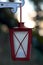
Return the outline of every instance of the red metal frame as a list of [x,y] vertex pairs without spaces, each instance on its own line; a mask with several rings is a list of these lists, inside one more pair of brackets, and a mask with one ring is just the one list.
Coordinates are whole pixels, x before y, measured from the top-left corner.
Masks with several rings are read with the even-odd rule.
[[[29,60],[30,58],[31,53],[30,55],[31,50],[31,46],[32,36],[32,29],[26,28],[11,28],[13,29],[9,29],[10,35],[10,41],[11,51],[11,55],[13,60],[23,60],[21,61],[25,60]],[[28,33],[26,35],[28,34],[28,38],[29,36],[28,41],[28,45],[27,54],[26,58],[16,58],[16,56],[14,50],[14,43],[13,38],[13,34],[15,31],[17,32],[21,31],[20,32],[24,31],[22,32],[26,31],[25,32],[27,31]],[[22,40],[20,44],[22,46],[23,49],[23,47],[21,43],[24,41]],[[26,55],[24,49],[23,50],[25,55]],[[18,42],[20,42],[19,39]],[[14,35],[15,35],[15,34],[14,33]],[[24,38],[25,40],[25,37]],[[20,47],[20,46],[19,45],[19,47]],[[18,47],[18,49],[19,49],[19,48]],[[18,51],[17,50],[17,52],[18,52]],[[17,54],[17,53],[16,52],[16,54]]]

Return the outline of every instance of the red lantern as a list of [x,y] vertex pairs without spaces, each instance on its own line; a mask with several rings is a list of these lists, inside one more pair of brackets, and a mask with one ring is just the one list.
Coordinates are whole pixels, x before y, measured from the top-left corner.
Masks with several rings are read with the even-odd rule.
[[[19,27],[17,28],[13,28],[9,30],[10,32],[10,39],[11,51],[11,55],[13,60],[23,60],[21,61],[25,60],[29,60],[31,55],[31,46],[32,34],[32,29],[26,28],[24,27],[23,23],[20,22],[19,24]],[[21,14],[21,6],[20,9],[20,20],[21,22],[21,17],[22,19]]]
[[31,46],[32,34],[32,30],[27,28],[13,28],[15,29],[10,29],[10,38],[11,50],[11,55],[13,60],[29,60],[30,58]]

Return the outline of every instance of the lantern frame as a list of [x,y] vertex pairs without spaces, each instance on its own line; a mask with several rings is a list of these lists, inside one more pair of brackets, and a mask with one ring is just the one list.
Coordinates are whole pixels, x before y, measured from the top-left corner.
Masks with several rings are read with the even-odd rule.
[[[31,52],[31,48],[32,36],[32,29],[26,28],[11,28],[13,29],[9,29],[10,35],[10,41],[11,53],[12,60],[23,60],[21,61],[26,60],[30,60]],[[15,32],[19,32],[17,31],[23,32],[21,31],[26,32],[27,30],[28,34],[28,43],[27,52],[27,56],[24,58],[16,58],[14,46],[13,33]]]

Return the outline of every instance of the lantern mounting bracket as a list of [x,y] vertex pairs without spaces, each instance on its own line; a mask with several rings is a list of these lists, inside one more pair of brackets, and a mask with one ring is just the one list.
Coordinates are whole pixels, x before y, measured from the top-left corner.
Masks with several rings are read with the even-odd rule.
[[16,12],[18,8],[19,6],[20,8],[20,2],[21,4],[21,8],[23,6],[25,2],[23,1],[25,0],[21,0],[17,2],[0,2],[0,8],[13,8],[10,10],[14,13],[16,13]]

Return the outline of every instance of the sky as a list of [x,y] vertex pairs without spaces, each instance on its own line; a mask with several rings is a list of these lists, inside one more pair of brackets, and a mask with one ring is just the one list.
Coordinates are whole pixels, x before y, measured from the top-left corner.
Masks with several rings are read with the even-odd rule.
[[[22,8],[22,22],[24,22],[24,25],[29,28],[31,28],[35,27],[36,23],[33,19],[33,16],[34,18],[36,16],[36,12],[34,8],[34,4],[28,0],[25,0],[25,3],[23,7]],[[19,22],[20,22],[20,8],[18,8],[17,12],[15,14]]]

